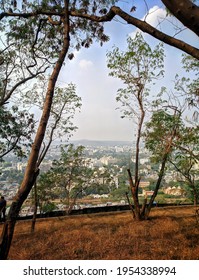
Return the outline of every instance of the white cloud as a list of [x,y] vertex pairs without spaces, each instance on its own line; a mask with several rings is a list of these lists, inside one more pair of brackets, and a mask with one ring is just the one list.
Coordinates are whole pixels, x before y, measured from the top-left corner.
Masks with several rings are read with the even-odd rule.
[[[145,21],[152,26],[157,28],[160,27],[161,23],[162,22],[164,21],[166,16],[166,12],[165,10],[161,8],[156,5],[157,6],[153,6],[155,7],[150,8],[146,15],[142,16],[144,17],[140,19],[143,21]],[[135,31],[129,34],[133,39],[137,33],[137,32],[141,32],[140,29],[137,28]]]
[[81,61],[80,59],[79,66],[81,69],[87,69],[91,67],[92,65],[93,67],[93,62],[89,60],[82,59]]
[[148,10],[150,11],[141,19],[143,20],[150,24],[151,25],[155,27],[156,27],[165,19],[166,15],[166,10],[158,7],[159,6],[155,6]]

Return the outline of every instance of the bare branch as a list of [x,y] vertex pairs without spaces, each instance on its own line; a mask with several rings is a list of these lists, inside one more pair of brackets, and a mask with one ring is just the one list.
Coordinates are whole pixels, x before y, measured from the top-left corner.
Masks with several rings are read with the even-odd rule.
[[45,73],[46,71],[49,67],[48,65],[46,68],[33,74],[30,76],[23,79],[14,85],[7,95],[5,96],[3,100],[0,101],[0,106],[1,106],[6,103],[16,89],[23,84],[32,79],[36,77],[41,74]]

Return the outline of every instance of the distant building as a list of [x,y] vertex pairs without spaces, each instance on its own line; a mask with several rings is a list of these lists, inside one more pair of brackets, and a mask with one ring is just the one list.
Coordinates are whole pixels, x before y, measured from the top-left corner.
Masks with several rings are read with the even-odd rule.
[[148,163],[149,161],[149,159],[147,158],[143,158],[141,159],[140,160],[140,164],[143,164],[141,165]]
[[155,191],[149,190],[143,190],[143,193],[142,193],[145,197],[152,196],[154,192]]
[[124,148],[122,147],[115,146],[115,150],[117,153],[122,152],[124,152]]
[[186,195],[186,191],[184,190],[179,186],[177,187],[168,187],[163,189],[163,192],[166,194],[177,196],[184,196]]
[[98,195],[100,194],[91,194],[90,196],[94,197],[92,198],[98,198],[96,199],[101,198],[108,198],[109,196],[109,194],[104,194]]
[[105,156],[101,158],[100,161],[103,162],[101,163],[105,165],[117,163],[117,159],[114,158],[110,156],[107,157]]
[[50,171],[50,169],[52,166],[52,161],[48,160],[50,161],[42,162],[40,168],[42,172],[47,172],[49,169]]
[[91,167],[102,167],[103,165],[101,161],[96,158],[92,159],[91,160],[91,164],[90,162]]
[[20,171],[24,171],[26,166],[26,163],[24,163],[18,162],[17,165],[17,170]]
[[150,184],[150,182],[148,181],[140,181],[139,187],[144,188],[149,186]]

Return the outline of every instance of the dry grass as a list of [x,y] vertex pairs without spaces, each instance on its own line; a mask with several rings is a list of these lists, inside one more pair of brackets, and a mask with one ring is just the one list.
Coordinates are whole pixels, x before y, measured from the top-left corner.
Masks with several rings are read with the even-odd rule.
[[195,215],[195,208],[191,207],[174,207],[176,208],[153,209],[149,220],[140,222],[133,221],[130,212],[98,214],[45,219],[41,219],[37,221],[35,233],[30,234],[30,221],[21,221],[17,223],[15,233],[10,252],[9,259],[19,260],[23,259],[32,260],[36,259],[53,260],[87,260],[134,259],[148,259],[156,260],[169,259],[188,260],[199,259],[199,225],[196,220]]

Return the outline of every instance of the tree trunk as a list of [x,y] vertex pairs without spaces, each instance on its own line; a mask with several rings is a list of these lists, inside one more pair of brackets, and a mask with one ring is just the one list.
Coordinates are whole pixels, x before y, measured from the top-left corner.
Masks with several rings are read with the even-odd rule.
[[139,174],[139,164],[140,148],[140,144],[142,129],[143,124],[145,116],[145,113],[143,105],[143,90],[144,88],[142,84],[139,84],[139,91],[137,96],[136,97],[139,105],[140,115],[138,126],[137,134],[136,145],[136,150],[135,167],[135,190],[137,199],[138,201],[138,190],[140,181]]
[[34,189],[34,211],[32,220],[31,225],[31,233],[34,233],[36,221],[37,210],[38,206],[38,202],[37,189],[37,183],[35,180]]
[[147,219],[148,219],[152,206],[161,184],[163,176],[164,176],[164,172],[166,164],[168,158],[168,154],[165,154],[162,160],[161,167],[156,185],[153,195],[152,195],[148,205],[145,210],[145,214],[143,213],[144,218]]
[[193,202],[194,206],[197,206],[197,199],[198,201],[197,195],[197,191],[195,185],[192,187],[193,191]]
[[16,195],[14,200],[11,205],[6,221],[4,225],[1,237],[0,252],[0,259],[4,260],[7,259],[12,240],[13,234],[14,234],[14,230],[18,215],[20,211],[22,205],[28,194],[27,192],[31,190],[31,188],[35,181],[39,173],[39,169],[36,173],[34,171],[34,175],[32,179],[27,186],[26,190],[23,192],[18,191],[17,195]]
[[131,210],[133,217],[134,220],[135,218],[135,213],[132,205],[129,198],[128,193],[129,192],[126,192],[127,202],[128,200],[129,207]]
[[65,59],[69,46],[69,26],[68,3],[69,1],[65,0],[65,14],[63,17],[63,46],[60,52],[58,60],[53,70],[49,80],[46,96],[44,103],[42,116],[39,125],[35,138],[34,142],[32,146],[28,162],[25,172],[24,177],[19,190],[13,200],[8,216],[8,218],[4,226],[1,238],[0,251],[0,259],[7,259],[13,236],[16,222],[18,216],[22,205],[25,200],[28,196],[35,182],[38,173],[35,171],[37,166],[37,162],[39,155],[40,149],[44,138],[47,125],[49,119],[54,92],[55,85]]
[[[53,140],[53,135],[56,128],[60,120],[61,116],[61,113],[60,115],[56,120],[56,121],[51,130],[50,135],[50,137],[47,146],[45,146],[43,150],[40,154],[40,155],[37,161],[37,169],[39,169],[40,165],[44,159],[48,151]],[[35,181],[34,188],[34,211],[32,220],[31,225],[31,233],[33,233],[35,229],[36,220],[38,204],[37,186],[37,181]],[[64,107],[63,105],[62,110]]]
[[75,198],[74,196],[73,200],[69,205],[68,209],[68,213],[66,214],[70,215],[75,204],[79,194],[83,191],[81,190],[80,190],[75,194]]
[[134,184],[131,173],[130,169],[127,170],[129,178],[129,182],[130,186],[133,199],[134,203],[134,208],[135,220],[139,220],[141,219],[140,212],[140,208],[139,204],[138,195],[136,190],[136,186]]
[[141,210],[141,215],[140,213],[141,217],[142,220],[145,219],[145,213],[147,205],[147,196],[146,196],[143,203]]

